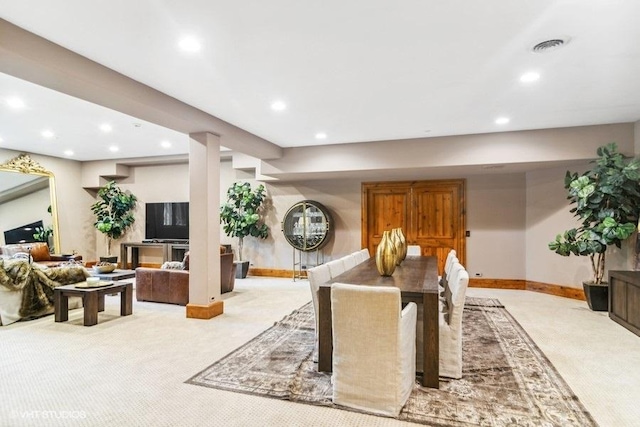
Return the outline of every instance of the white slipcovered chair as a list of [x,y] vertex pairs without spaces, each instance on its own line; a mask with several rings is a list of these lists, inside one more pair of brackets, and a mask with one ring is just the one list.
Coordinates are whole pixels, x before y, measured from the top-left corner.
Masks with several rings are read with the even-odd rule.
[[342,258],[344,264],[345,270],[345,271],[350,269],[354,267],[359,263],[357,257],[355,253],[353,253]]
[[397,416],[406,402],[414,386],[415,378],[415,341],[417,308],[415,303],[409,303],[402,311],[400,289],[393,287],[381,287],[333,283],[331,297],[333,336],[333,403],[382,415]]
[[330,261],[326,264],[329,268],[331,276],[332,279],[341,274],[345,271],[345,267],[344,262],[342,258],[339,259]]
[[365,248],[358,251],[355,253],[357,254],[359,259],[359,263],[364,262],[370,258],[370,254],[368,249],[366,248]]
[[329,267],[325,264],[323,264],[312,268],[307,271],[307,276],[309,280],[313,306],[315,315],[315,346],[313,358],[314,362],[317,362],[318,351],[319,310],[318,307],[318,292],[320,285],[330,280],[331,278]]
[[462,319],[464,306],[469,279],[467,271],[458,263],[455,262],[448,277],[448,283],[451,293],[446,302],[447,309],[439,314],[439,375],[441,376],[458,379],[462,377]]
[[451,263],[455,260],[457,261],[457,253],[454,249],[450,250],[445,261],[443,275],[438,277],[439,283],[444,286],[444,284],[446,281],[447,275],[451,267]]
[[421,247],[418,245],[408,245],[407,248],[407,256],[421,256]]

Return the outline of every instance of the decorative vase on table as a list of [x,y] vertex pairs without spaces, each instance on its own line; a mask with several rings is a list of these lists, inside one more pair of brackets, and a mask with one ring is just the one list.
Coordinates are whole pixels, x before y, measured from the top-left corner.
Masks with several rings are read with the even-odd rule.
[[403,249],[402,248],[402,243],[399,236],[397,227],[395,228],[390,231],[390,235],[391,241],[392,241],[396,251],[396,266],[400,265],[403,259],[402,258]]
[[390,236],[390,231],[384,231],[382,238],[377,248],[375,258],[377,269],[380,275],[385,276],[391,276],[395,270],[397,254],[396,247]]
[[406,239],[402,231],[402,228],[396,228],[392,230],[395,234],[396,236],[396,240],[399,241],[401,250],[399,250],[398,256],[402,262],[406,258],[407,254],[407,248]]

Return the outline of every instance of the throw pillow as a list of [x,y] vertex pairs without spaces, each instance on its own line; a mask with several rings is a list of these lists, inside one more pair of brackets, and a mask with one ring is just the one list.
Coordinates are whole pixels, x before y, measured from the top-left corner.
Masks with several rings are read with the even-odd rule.
[[176,261],[166,261],[161,267],[161,269],[169,269],[180,270],[184,270],[184,266],[182,262]]
[[47,243],[42,242],[36,243],[31,244],[31,253],[34,262],[43,261],[50,261],[51,259],[49,249]]

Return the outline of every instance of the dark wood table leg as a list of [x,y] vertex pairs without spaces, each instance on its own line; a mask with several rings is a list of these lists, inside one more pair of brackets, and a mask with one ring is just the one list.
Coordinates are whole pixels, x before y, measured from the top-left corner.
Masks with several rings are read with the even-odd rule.
[[135,270],[138,266],[139,262],[139,248],[137,247],[131,247],[131,269]]
[[318,371],[325,372],[332,372],[332,324],[331,301],[330,297],[331,293],[331,287],[327,286],[321,286],[318,291],[318,311],[319,315],[318,342]]
[[99,298],[98,296],[98,292],[87,292],[83,294],[84,316],[84,326],[92,326],[97,324],[98,318],[98,302]]
[[424,358],[423,359],[423,386],[433,388],[439,388],[439,338],[438,297],[438,293],[425,293],[423,296],[423,324],[424,328],[423,349]]
[[103,312],[105,309],[105,294],[100,293],[98,297],[98,312]]
[[63,322],[68,320],[68,297],[60,290],[54,289],[54,312],[55,322]]
[[124,289],[122,289],[121,294],[121,316],[132,315],[132,285],[133,284],[129,283],[124,285]]

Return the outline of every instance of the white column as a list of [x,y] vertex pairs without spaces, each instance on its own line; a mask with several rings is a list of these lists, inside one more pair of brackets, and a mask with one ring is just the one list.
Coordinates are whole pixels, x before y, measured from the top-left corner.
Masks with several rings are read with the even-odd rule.
[[203,318],[207,319],[222,313],[223,305],[220,297],[221,293],[220,274],[220,225],[219,216],[220,194],[220,137],[210,133],[195,133],[190,135],[189,172],[190,232],[189,240],[190,254],[189,303],[187,307],[187,317]]

